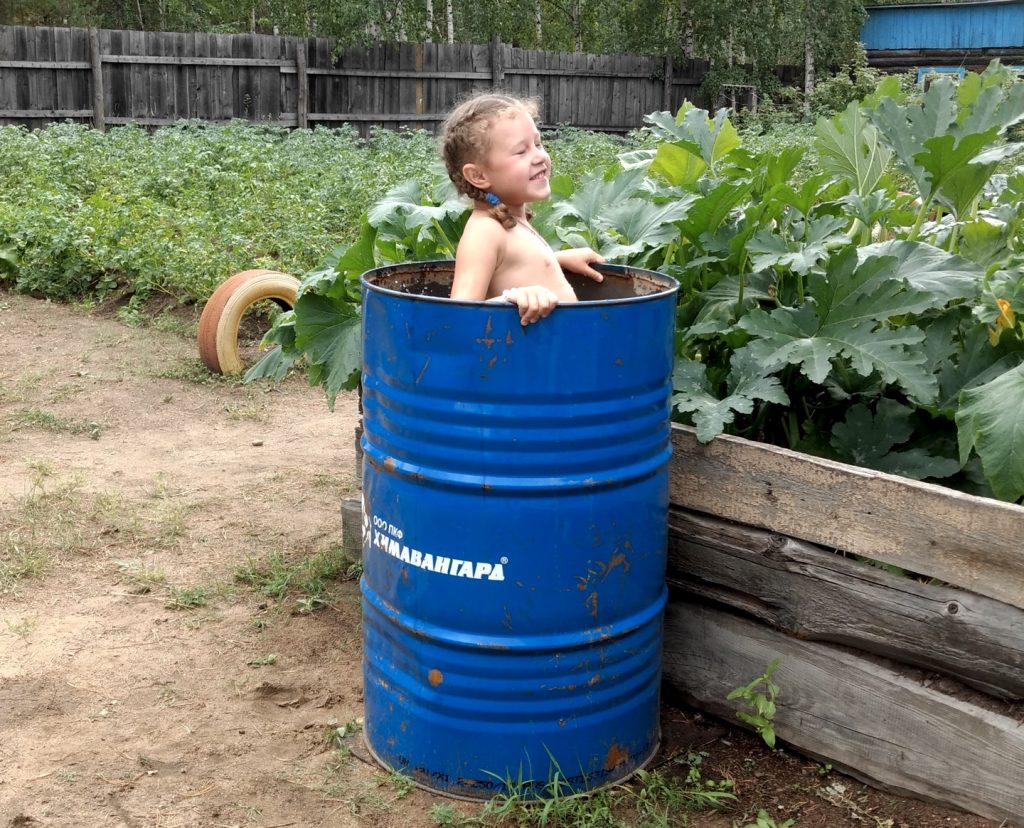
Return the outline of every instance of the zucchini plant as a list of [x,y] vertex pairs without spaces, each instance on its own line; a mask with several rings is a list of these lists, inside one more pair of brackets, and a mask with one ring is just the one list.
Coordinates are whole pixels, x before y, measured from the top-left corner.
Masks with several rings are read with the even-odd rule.
[[[1008,129],[1024,119],[1024,87],[995,61],[983,74],[969,74],[959,85],[941,78],[917,99],[907,99],[895,79],[885,79],[874,94],[815,126],[821,171],[798,181],[802,149],[755,153],[746,150],[725,109],[712,115],[686,104],[674,115],[661,111],[645,118],[657,144],[621,155],[618,164],[593,171],[577,185],[562,176],[552,180],[552,197],[538,207],[535,225],[555,246],[589,245],[613,261],[663,271],[681,282],[672,408],[677,419],[694,425],[702,442],[724,432],[1016,502],[1024,493],[1024,329],[1018,316],[1024,306],[1024,167],[1001,173],[1020,146],[1004,139]],[[381,264],[452,256],[468,209],[439,174],[432,187],[404,184],[365,215],[358,243],[335,251],[304,282],[294,309],[267,336],[284,347],[253,367],[248,377],[280,377],[300,355],[306,357],[312,382],[323,385],[329,402],[359,380],[359,274]]]

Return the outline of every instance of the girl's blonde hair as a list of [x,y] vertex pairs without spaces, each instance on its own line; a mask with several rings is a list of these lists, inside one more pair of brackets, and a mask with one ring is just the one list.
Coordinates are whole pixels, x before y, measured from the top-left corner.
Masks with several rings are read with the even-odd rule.
[[[509,112],[518,110],[526,113],[534,120],[538,118],[539,106],[535,99],[524,99],[501,93],[486,92],[477,94],[461,103],[452,110],[443,124],[440,133],[441,152],[450,178],[457,191],[477,201],[485,201],[488,194],[466,180],[462,171],[464,164],[483,160],[488,148],[487,132],[493,121]],[[505,204],[500,203],[489,208],[489,214],[507,229],[512,229],[517,222]],[[527,210],[528,217],[532,216],[532,211]]]

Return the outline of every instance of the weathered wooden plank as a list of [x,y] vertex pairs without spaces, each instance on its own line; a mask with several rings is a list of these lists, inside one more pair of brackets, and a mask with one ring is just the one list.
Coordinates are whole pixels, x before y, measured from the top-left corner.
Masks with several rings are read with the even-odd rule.
[[[191,74],[188,66],[178,65],[171,69],[171,79],[172,89],[168,92],[173,101],[173,116],[177,119],[187,118],[191,116],[192,87],[190,83]],[[183,56],[189,47],[189,35],[184,33],[176,33],[171,44],[171,48],[175,56]]]
[[[235,79],[235,99],[234,116],[251,120],[258,120],[260,116],[259,86],[255,67],[250,64],[234,67]],[[255,45],[253,37],[233,37],[231,44],[233,58],[239,58],[248,59],[252,58]]]
[[308,86],[307,53],[307,43],[305,39],[296,38],[294,45],[296,56],[296,90],[295,94],[297,122],[299,129],[308,129],[308,117],[309,111],[308,96],[309,90]]
[[336,113],[317,112],[308,114],[311,121],[326,122],[339,122],[343,121],[360,122],[400,122],[404,124],[420,121],[429,122],[439,122],[444,120],[447,113],[410,113],[390,112],[368,113]]
[[980,595],[905,578],[794,539],[695,513],[675,510],[670,513],[668,583],[687,592],[745,613],[800,639],[838,643],[949,675],[983,691],[1008,698],[1024,698],[1024,611]]
[[[214,118],[214,108],[213,69],[209,66],[195,65],[193,79],[194,88],[192,112],[190,117],[209,120]],[[213,35],[206,33],[194,33],[194,47],[196,55],[207,55],[211,53]]]
[[[281,98],[281,78],[280,73],[272,68],[263,67],[256,70],[258,76],[259,92],[259,110],[261,118],[268,121],[276,121],[283,110]],[[258,55],[267,58],[278,56],[285,60],[288,41],[284,39],[264,36],[257,37]]]
[[[611,70],[601,69],[589,69],[571,68],[567,70],[562,68],[523,68],[509,67],[504,70],[506,75],[530,75],[539,76],[548,75],[562,77],[608,77],[639,78],[648,79],[650,75],[635,70],[621,74]],[[540,52],[536,54],[562,54],[560,53],[549,53]]]
[[[382,83],[384,90],[383,106],[379,109],[379,114],[401,113],[400,80],[391,78],[383,78]],[[401,59],[401,43],[384,44],[384,53],[385,65],[391,66],[398,65]],[[390,129],[396,129],[399,122],[390,118],[381,118],[383,126]]]
[[[124,107],[125,93],[125,77],[126,67],[112,66],[108,69],[104,69],[101,61],[101,84],[104,97],[102,107],[94,107],[94,109],[102,109],[105,119],[111,117],[123,117],[127,114]],[[116,49],[120,49],[121,33],[116,31],[93,29],[97,36],[99,55],[109,54]],[[94,62],[97,56],[94,50],[93,56]],[[96,71],[94,67],[94,81]]]
[[[183,56],[163,56],[156,54],[139,55],[135,54],[104,55],[104,62],[123,64],[158,65],[166,64],[184,66],[188,65],[218,67],[274,67],[286,71],[293,67],[289,61],[282,59],[266,59],[247,57],[219,56],[215,57]],[[230,41],[232,40],[240,44],[253,41],[247,36],[236,37],[229,35],[220,35],[219,37],[230,40],[221,40],[223,49],[231,49]]]
[[[173,102],[170,98],[169,91],[169,78],[167,74],[167,68],[170,64],[163,63],[146,67],[146,74],[149,80],[149,90],[148,117],[173,118]],[[164,52],[165,43],[170,39],[162,33],[156,32],[147,32],[145,39],[145,50],[147,54],[161,56]]]
[[[170,126],[177,123],[178,118],[169,118],[147,117],[142,118],[132,117],[108,117],[106,120],[108,124],[115,125],[136,124],[142,126]],[[279,119],[265,122],[276,126],[287,127],[296,127],[297,123],[295,113],[282,113]],[[202,119],[210,124],[229,125],[234,119]]]
[[774,678],[781,691],[774,723],[778,737],[801,751],[827,761],[857,777],[889,789],[947,803],[993,819],[1024,821],[1024,730],[1017,720],[937,691],[875,659],[857,656],[836,646],[796,640],[754,622],[702,606],[672,602],[666,613],[664,665],[666,683],[697,706],[736,721],[734,702],[725,702],[728,692],[760,675],[772,659],[780,658]]
[[[412,43],[401,43],[398,49],[399,70],[407,72],[406,78],[397,80],[398,108],[398,113],[417,115],[417,64],[419,63],[418,44]],[[413,123],[415,127],[415,118]]]
[[89,46],[91,58],[91,81],[92,121],[94,128],[105,131],[106,103],[105,83],[102,64],[102,52],[99,35],[96,29],[92,28],[89,32]]
[[[70,102],[72,108],[81,109],[90,108],[92,104],[91,85],[91,72],[75,71],[68,73],[73,96]],[[90,62],[90,46],[88,29],[72,29],[71,33],[69,59]]]
[[[33,69],[27,71],[28,78],[29,97],[34,103],[33,108],[46,109],[58,109],[57,100],[55,78],[56,73],[48,69]],[[48,27],[41,27],[34,30],[31,37],[35,51],[32,56],[37,62],[43,62],[44,67],[54,58],[53,49],[53,29]]]
[[[219,120],[224,120],[241,117],[241,109],[237,85],[237,73],[233,67],[229,65],[214,67],[213,72],[213,77],[216,90],[214,108],[210,117]],[[215,35],[213,41],[214,54],[219,57],[230,57],[233,46],[231,35]]]
[[[154,117],[151,107],[152,99],[150,79],[148,67],[143,64],[129,64],[127,68],[129,73],[130,102],[128,110],[129,115],[136,118],[147,118]],[[128,35],[128,48],[130,54],[139,55],[146,51],[146,32],[138,31],[130,31]]]
[[[331,46],[327,38],[314,38],[313,42],[314,46],[310,61],[308,62],[307,73],[311,80],[312,91],[310,95],[309,107],[315,112],[325,113],[334,111],[331,100],[328,79],[324,77],[316,77],[314,69],[331,68]],[[317,120],[313,114],[308,114],[309,121]]]
[[[418,78],[475,80],[485,82],[490,82],[490,73],[485,71],[455,71],[446,73],[425,71],[419,72],[412,70],[362,70],[342,67],[326,68],[311,67],[307,70],[310,75],[345,77],[362,77],[400,79],[414,79]],[[294,72],[294,67],[286,65],[279,70],[283,73]]]
[[673,425],[672,436],[674,452],[670,467],[670,499],[677,505],[889,563],[1024,608],[1024,508],[917,481],[810,456],[769,445],[721,435],[704,446],[697,441],[693,429]]
[[[6,111],[16,109],[18,105],[17,98],[17,84],[14,72],[10,71],[0,72],[0,119],[5,120],[11,119],[15,116],[8,115]],[[9,55],[15,53],[15,27],[0,26],[0,54]]]
[[89,61],[55,59],[57,60],[0,60],[0,68],[16,69],[90,70],[92,65]]
[[88,109],[33,109],[29,110],[3,109],[3,118],[22,119],[45,119],[49,121],[56,119],[61,120],[66,119],[91,118],[94,110]]

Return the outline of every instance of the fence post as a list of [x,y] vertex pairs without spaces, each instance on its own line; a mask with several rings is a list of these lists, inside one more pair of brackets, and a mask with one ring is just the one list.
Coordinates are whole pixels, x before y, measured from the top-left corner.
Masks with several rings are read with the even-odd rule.
[[296,50],[297,118],[297,128],[303,129],[308,127],[308,85],[306,39],[301,37],[295,39]]
[[491,74],[492,78],[491,83],[492,87],[497,88],[503,83],[504,78],[504,74],[501,56],[501,42],[498,36],[494,36],[491,40],[490,45],[490,52]]
[[93,126],[100,131],[105,131],[105,97],[103,81],[102,60],[98,31],[96,28],[89,28],[89,34],[93,97]]
[[672,89],[674,68],[672,54],[667,54],[665,60],[663,85],[663,109],[671,111],[672,107]]

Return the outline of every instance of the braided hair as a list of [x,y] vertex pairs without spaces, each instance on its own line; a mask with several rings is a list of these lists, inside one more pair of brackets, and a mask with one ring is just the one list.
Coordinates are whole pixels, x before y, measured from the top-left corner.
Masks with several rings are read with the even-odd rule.
[[[477,94],[461,103],[450,113],[442,126],[440,137],[441,152],[449,176],[457,191],[476,201],[491,204],[487,213],[506,229],[512,229],[517,223],[508,206],[498,201],[494,195],[480,189],[465,179],[462,169],[465,164],[482,160],[488,150],[487,131],[494,120],[509,112],[517,110],[524,112],[536,121],[539,110],[538,102],[534,99],[522,99],[502,93],[485,92]],[[527,209],[527,218],[532,217],[532,211]]]

